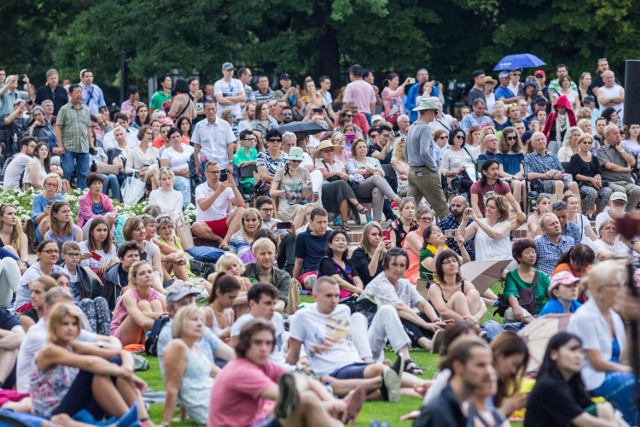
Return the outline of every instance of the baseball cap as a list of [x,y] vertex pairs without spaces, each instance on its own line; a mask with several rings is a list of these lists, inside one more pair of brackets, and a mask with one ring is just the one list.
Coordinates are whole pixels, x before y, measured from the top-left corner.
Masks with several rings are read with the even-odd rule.
[[588,95],[583,98],[583,103],[591,103],[595,102],[595,97],[591,95]]
[[551,279],[551,283],[548,289],[549,294],[551,295],[551,291],[555,289],[560,285],[569,285],[580,281],[580,279],[576,277],[568,271],[562,271],[553,275]]
[[280,75],[279,80],[291,80],[291,75],[287,73],[284,73]]
[[184,286],[180,286],[172,288],[166,295],[166,302],[168,305],[173,303],[179,301],[188,296],[195,296],[200,295],[200,292],[191,286],[185,285]]
[[225,62],[222,66],[222,70],[224,71],[235,70],[235,68],[233,64],[229,62]]
[[384,121],[384,117],[383,119],[382,115],[374,115],[373,117],[372,115],[371,122],[373,123],[377,121]]
[[478,69],[477,69],[472,72],[472,78],[476,78],[477,76],[485,74],[484,70]]
[[623,201],[626,203],[628,203],[628,199],[626,194],[622,192],[613,192],[609,200],[612,201],[622,200]]
[[537,70],[534,72],[534,76],[537,77],[541,77],[539,76],[546,77],[546,73],[542,70]]
[[499,78],[505,78],[510,76],[510,72],[508,71],[501,71],[499,74]]
[[13,101],[13,105],[16,105],[21,103],[22,102],[24,101],[20,98],[18,98]]

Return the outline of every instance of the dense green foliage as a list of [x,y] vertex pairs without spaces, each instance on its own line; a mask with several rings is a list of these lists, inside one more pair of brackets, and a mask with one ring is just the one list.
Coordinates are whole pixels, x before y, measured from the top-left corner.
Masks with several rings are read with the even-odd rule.
[[120,84],[120,58],[124,52],[129,72],[127,83],[137,83],[144,89],[148,78],[175,69],[182,75],[190,75],[194,69],[207,81],[219,78],[221,63],[231,60],[236,66],[248,65],[271,74],[285,71],[297,76],[328,74],[344,81],[346,68],[355,61],[375,70],[380,79],[389,70],[413,74],[418,67],[428,67],[435,78],[444,81],[454,78],[466,82],[471,70],[478,67],[489,69],[505,54],[531,51],[549,64],[566,63],[576,75],[583,70],[594,71],[597,58],[607,57],[614,71],[623,72],[623,60],[639,57],[637,17],[640,13],[640,0],[603,1],[535,0],[500,2],[496,0],[453,0],[446,2],[407,0],[303,0],[295,2],[280,0],[248,0],[237,2],[218,0],[61,0],[54,2],[25,0],[21,2],[0,2],[0,15],[3,19],[0,41],[5,48],[0,63],[11,72],[27,72],[37,84],[43,83],[45,70],[53,65],[75,81],[80,68],[91,67],[98,83],[107,89]]

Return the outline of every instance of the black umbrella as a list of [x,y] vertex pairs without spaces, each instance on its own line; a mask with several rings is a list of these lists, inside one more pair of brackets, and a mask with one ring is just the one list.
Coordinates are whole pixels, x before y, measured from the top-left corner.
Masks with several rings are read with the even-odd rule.
[[296,121],[281,126],[277,129],[283,133],[285,132],[302,133],[306,135],[315,134],[321,132],[326,131],[326,129],[320,125],[314,122],[308,122]]

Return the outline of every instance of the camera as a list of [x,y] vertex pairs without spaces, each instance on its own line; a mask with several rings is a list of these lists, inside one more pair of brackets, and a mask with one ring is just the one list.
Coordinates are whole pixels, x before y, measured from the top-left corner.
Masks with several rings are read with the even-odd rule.
[[26,75],[22,74],[18,76],[18,85],[22,86],[26,83],[25,80],[25,76]]

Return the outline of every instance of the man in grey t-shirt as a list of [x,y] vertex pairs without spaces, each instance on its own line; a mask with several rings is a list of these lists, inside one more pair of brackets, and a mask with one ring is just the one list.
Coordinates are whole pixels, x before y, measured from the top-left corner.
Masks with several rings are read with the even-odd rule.
[[429,123],[433,122],[439,109],[438,98],[434,97],[423,98],[418,106],[413,110],[419,113],[419,119],[410,126],[408,133],[406,147],[406,156],[410,169],[408,180],[408,195],[416,198],[416,205],[419,205],[423,197],[425,198],[440,219],[444,218],[448,213],[444,193],[442,188],[435,155],[435,143],[432,138]]
[[37,142],[35,138],[31,137],[24,137],[21,142],[20,152],[14,156],[14,158],[9,162],[4,174],[3,188],[6,192],[11,189],[16,189],[20,187],[20,179],[27,165],[33,158],[33,152]]

